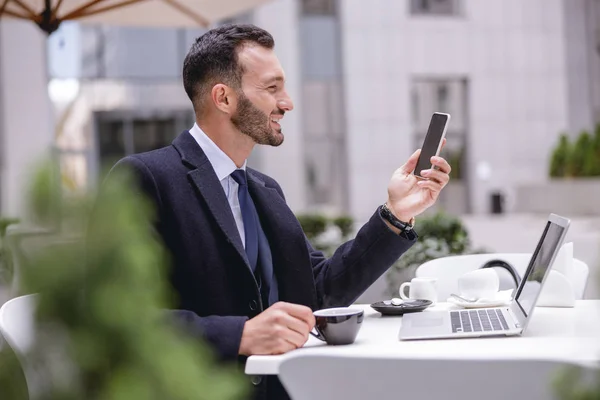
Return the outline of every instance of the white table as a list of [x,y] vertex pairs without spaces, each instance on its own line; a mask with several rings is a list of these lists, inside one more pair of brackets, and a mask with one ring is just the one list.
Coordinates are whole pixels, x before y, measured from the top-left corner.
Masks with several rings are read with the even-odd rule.
[[[365,355],[388,358],[457,359],[543,359],[572,361],[587,365],[594,365],[600,358],[600,300],[579,300],[574,308],[552,308],[536,307],[527,331],[523,336],[468,339],[453,339],[414,341],[400,341],[397,336],[403,319],[399,316],[382,316],[368,305],[354,305],[365,310],[363,325],[354,344],[343,346],[329,346],[311,336],[304,347],[283,355],[273,356],[252,356],[248,358],[245,369],[247,375],[278,375],[279,366],[286,357],[300,352],[313,353],[324,355]],[[459,309],[455,306],[447,303],[441,303],[424,311],[451,309]]]

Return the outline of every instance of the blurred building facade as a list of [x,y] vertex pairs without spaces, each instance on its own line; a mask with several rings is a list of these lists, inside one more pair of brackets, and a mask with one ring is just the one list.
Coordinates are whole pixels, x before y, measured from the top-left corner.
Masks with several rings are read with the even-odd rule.
[[0,211],[2,217],[20,217],[28,187],[27,175],[31,173],[32,161],[39,161],[53,142],[53,118],[50,101],[45,90],[48,80],[45,61],[46,53],[46,37],[35,25],[25,22],[1,21],[0,26]]
[[[276,0],[238,19],[262,26],[275,36],[277,53],[286,71],[288,88],[297,108],[284,118],[285,144],[278,148],[257,148],[249,163],[278,179],[293,210],[323,209],[335,213],[348,213],[363,222],[385,198],[389,177],[423,141],[432,111],[452,113],[444,154],[454,167],[453,182],[439,203],[453,213],[489,213],[493,193],[502,193],[506,212],[514,208],[514,193],[517,186],[546,180],[550,153],[560,133],[590,129],[600,118],[599,1],[595,0],[360,0]],[[56,99],[57,145],[62,151],[67,183],[75,188],[95,182],[102,176],[102,167],[125,155],[162,146],[193,123],[193,114],[181,82],[182,61],[192,42],[203,30],[151,29],[74,26],[56,33],[50,40],[51,73],[54,78],[78,78],[76,95]]]

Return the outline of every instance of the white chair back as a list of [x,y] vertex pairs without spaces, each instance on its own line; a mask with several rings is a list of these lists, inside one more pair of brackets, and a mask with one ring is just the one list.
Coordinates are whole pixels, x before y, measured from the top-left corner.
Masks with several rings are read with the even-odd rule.
[[[565,362],[542,360],[508,360],[458,359],[448,360],[417,359],[370,358],[357,356],[328,356],[301,353],[287,357],[280,366],[279,378],[293,400],[319,400],[342,399],[347,400],[380,399],[408,399],[412,400],[453,399],[469,400],[546,399],[557,398],[553,383],[560,372],[572,364]],[[595,366],[588,366],[583,370],[586,380],[591,381],[597,373]]]
[[0,307],[0,331],[8,343],[18,356],[25,355],[34,342],[34,316],[36,295],[27,295],[25,296],[17,297],[10,300]]
[[35,337],[35,308],[37,295],[33,294],[14,298],[4,303],[0,309],[0,332],[15,354],[20,363],[27,385],[28,394],[30,399],[36,399],[40,397],[43,390],[40,384],[42,380],[39,373],[33,367],[28,360],[27,353],[34,343]]
[[[475,254],[445,257],[429,261],[419,266],[414,274],[418,277],[433,277],[437,278],[437,283],[438,299],[445,302],[451,293],[458,293],[458,278],[462,275],[468,272],[479,268],[488,262],[495,259],[502,260],[513,266],[521,278],[525,273],[531,257],[531,253],[490,253],[486,254]],[[586,263],[578,259],[573,259],[572,283],[576,299],[582,299],[584,294],[589,274],[589,269]],[[507,271],[501,268],[495,268],[499,275],[500,279],[500,290],[504,289],[515,288],[515,284],[513,279]]]

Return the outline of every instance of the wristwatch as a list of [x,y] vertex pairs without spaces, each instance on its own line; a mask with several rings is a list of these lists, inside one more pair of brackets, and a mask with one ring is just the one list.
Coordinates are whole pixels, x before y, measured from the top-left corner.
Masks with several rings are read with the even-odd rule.
[[415,220],[413,216],[409,222],[404,222],[398,219],[388,208],[385,202],[380,209],[380,213],[381,217],[388,221],[391,225],[399,229],[401,233],[408,233],[413,230]]

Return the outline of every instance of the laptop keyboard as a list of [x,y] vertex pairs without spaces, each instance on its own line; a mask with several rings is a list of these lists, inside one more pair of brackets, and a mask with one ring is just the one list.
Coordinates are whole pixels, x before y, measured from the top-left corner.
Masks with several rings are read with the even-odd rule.
[[481,309],[477,310],[453,311],[450,312],[451,317],[452,331],[454,333],[492,331],[499,331],[508,330],[509,328],[503,315],[501,309]]

